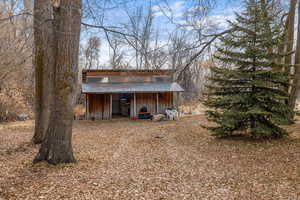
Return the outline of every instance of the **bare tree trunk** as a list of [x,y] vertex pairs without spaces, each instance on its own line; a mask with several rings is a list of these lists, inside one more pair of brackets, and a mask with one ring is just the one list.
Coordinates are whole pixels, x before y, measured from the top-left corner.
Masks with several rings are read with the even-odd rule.
[[41,143],[45,135],[48,126],[50,113],[49,107],[50,87],[49,83],[51,80],[49,75],[48,77],[48,70],[52,67],[54,63],[52,50],[49,45],[51,44],[53,39],[53,35],[51,31],[52,23],[47,19],[51,19],[52,14],[51,9],[51,5],[49,1],[45,2],[37,0],[34,5],[34,48],[35,80],[36,87],[35,96],[35,131],[32,140],[35,144]]
[[[294,31],[295,17],[295,13],[297,0],[291,0],[290,3],[290,8],[288,16],[287,33],[287,35],[286,40],[287,38],[286,45],[286,50],[284,50],[288,53],[293,51],[294,41]],[[284,62],[287,65],[291,65],[292,63],[292,55],[288,55],[290,56],[286,56]],[[290,67],[287,67],[286,65],[286,71],[289,72],[290,72]]]
[[290,103],[290,107],[293,109],[295,109],[297,97],[298,97],[300,86],[300,0],[298,2],[298,25],[297,36],[297,40],[295,56],[295,61],[294,68],[295,68],[293,84],[291,88],[291,95],[290,93],[291,98]]
[[56,54],[55,59],[55,64],[52,72],[53,76],[53,94],[50,109],[50,122],[44,139],[40,148],[39,152],[33,162],[46,161],[51,164],[68,163],[75,162],[75,159],[73,155],[72,141],[73,108],[75,103],[74,96],[76,94],[78,70],[78,63],[79,43],[81,19],[81,9],[82,5],[81,0],[61,0],[59,4],[55,4],[54,11],[54,21],[55,41],[53,44]]
[[[268,18],[269,14],[268,11],[269,13],[267,6],[268,6],[268,2],[267,4],[266,0],[261,0],[261,9],[263,10],[263,14],[265,18]],[[270,22],[269,24],[268,20],[266,20],[265,22],[266,30],[267,28],[270,33],[271,31]],[[273,49],[272,48],[268,48],[268,52],[271,53],[273,52]],[[271,14],[272,16],[272,13]]]
[[[284,44],[280,45],[278,51],[281,53],[290,53],[293,51],[294,41],[294,29],[295,19],[295,15],[297,0],[290,0],[290,6],[288,14],[285,25],[285,39]],[[281,63],[283,63],[286,65],[285,67],[280,70],[282,70],[290,74],[291,72],[292,58],[292,54],[288,55],[290,56],[286,56],[283,60],[277,60]],[[285,91],[289,93],[292,89],[293,88],[288,86],[285,88]],[[286,99],[286,104],[291,106],[291,99],[287,100]],[[288,116],[292,122],[294,116],[291,114],[292,115]],[[291,83],[294,81],[292,80],[288,81]]]

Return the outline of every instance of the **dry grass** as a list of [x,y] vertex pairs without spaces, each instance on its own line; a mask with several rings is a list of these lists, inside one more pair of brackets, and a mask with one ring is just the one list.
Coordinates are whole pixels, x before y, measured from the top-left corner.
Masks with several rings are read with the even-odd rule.
[[78,160],[77,164],[55,166],[50,166],[44,163],[32,166],[31,161],[39,148],[29,143],[32,135],[33,121],[11,123],[0,125],[0,199],[64,199],[145,199],[149,200],[176,199],[236,199],[240,200],[251,199],[271,200],[278,199],[295,200],[300,199],[300,122],[289,128],[294,131],[290,138],[274,141],[259,141],[235,139],[231,140],[220,140],[212,138],[206,130],[200,128],[200,123],[207,123],[201,115],[170,122],[128,121],[97,122],[77,121],[74,127],[74,151]]
[[185,104],[181,106],[179,106],[179,112],[185,115],[196,114],[196,115],[203,114],[207,108],[202,104],[198,102],[195,103]]

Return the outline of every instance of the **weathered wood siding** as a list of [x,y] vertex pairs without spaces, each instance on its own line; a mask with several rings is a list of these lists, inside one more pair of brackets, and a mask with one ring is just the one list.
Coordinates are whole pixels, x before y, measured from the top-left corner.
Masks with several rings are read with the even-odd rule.
[[158,113],[164,113],[166,108],[174,107],[173,106],[173,92],[167,92],[163,93],[159,93],[158,96],[158,103],[159,101],[158,108]]
[[94,71],[82,71],[88,76],[108,76],[112,75],[114,76],[131,75],[135,76],[140,75],[170,75],[171,73],[171,71],[138,71],[134,70],[132,71],[109,71],[101,70],[97,71],[98,70]]
[[[131,118],[135,117],[139,113],[141,108],[145,106],[150,113],[152,114],[165,113],[165,109],[173,106],[173,96],[174,96],[172,92],[166,92],[164,93],[136,93],[136,114],[135,116],[134,107],[134,100],[133,96],[131,99],[130,112],[130,116]],[[158,101],[158,106],[157,104]]]
[[[173,92],[166,92],[164,93],[135,93],[135,99],[136,104],[134,104],[134,95],[133,93],[130,99],[130,117],[132,118],[137,116],[143,106],[147,107],[147,111],[153,114],[161,113],[165,113],[165,109],[173,106],[174,96]],[[112,104],[111,94],[88,94],[87,101],[88,119],[99,120],[110,120],[112,117],[112,107],[111,102]],[[158,101],[158,106],[157,104]],[[136,108],[136,113],[135,111]]]
[[101,83],[105,82],[112,83],[136,82],[168,82],[172,81],[172,76],[170,71],[156,71],[158,72],[152,71],[154,72],[146,71],[123,71],[125,72],[119,71],[83,71],[82,74],[83,83]]
[[143,107],[147,107],[147,111],[151,113],[156,113],[156,93],[136,93],[136,109],[137,113],[140,112],[141,108]]
[[111,99],[110,94],[89,94],[88,101],[88,110],[89,112],[88,117],[89,119],[100,120],[107,120],[111,119]]
[[161,82],[170,82],[171,80],[171,76],[165,75],[135,75],[137,76],[129,75],[124,75],[120,76],[87,76],[84,80],[85,82],[92,83],[119,83],[138,82],[142,83]]

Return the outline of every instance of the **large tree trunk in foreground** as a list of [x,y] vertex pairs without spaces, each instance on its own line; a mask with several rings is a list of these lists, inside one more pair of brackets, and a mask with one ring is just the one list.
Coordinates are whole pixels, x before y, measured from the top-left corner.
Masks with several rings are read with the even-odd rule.
[[53,46],[55,53],[55,64],[52,72],[53,78],[53,93],[51,98],[50,113],[50,120],[48,128],[40,149],[39,152],[33,162],[46,161],[51,164],[68,163],[75,162],[75,159],[73,155],[72,144],[72,127],[73,119],[74,95],[76,94],[76,90],[78,71],[78,63],[79,43],[81,19],[81,0],[61,0],[59,4],[55,4],[53,9],[54,13],[54,24],[53,26],[55,34],[55,39]]
[[51,93],[49,84],[51,81],[49,74],[49,69],[53,66],[54,62],[53,56],[52,49],[49,45],[53,42],[52,22],[50,21],[52,14],[51,10],[51,5],[49,1],[44,1],[36,0],[34,6],[34,54],[35,76],[36,91],[35,92],[35,126],[34,135],[32,139],[33,143],[37,144],[41,143],[45,135],[48,126],[50,113],[49,102],[50,95]]
[[295,59],[294,68],[295,68],[293,85],[292,84],[291,90],[291,94],[290,107],[295,110],[296,102],[299,93],[300,87],[300,0],[299,0],[298,7],[298,22],[297,39],[295,55]]

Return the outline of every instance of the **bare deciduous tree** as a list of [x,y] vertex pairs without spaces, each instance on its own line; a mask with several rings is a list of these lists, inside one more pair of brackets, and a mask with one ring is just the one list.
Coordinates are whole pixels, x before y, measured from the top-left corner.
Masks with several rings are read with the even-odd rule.
[[101,44],[100,38],[96,36],[94,36],[89,38],[87,43],[86,48],[84,51],[85,59],[86,61],[85,68],[90,69],[96,66],[97,69],[99,65],[100,48]]
[[24,3],[16,0],[4,0],[0,2],[0,31],[0,55],[0,121],[11,120],[16,119],[17,115],[23,113],[30,113],[33,99],[33,95],[32,91],[34,83],[32,80],[33,71],[31,63],[32,49],[32,35],[31,16],[27,15],[21,15],[17,14],[24,11],[19,11]]
[[49,1],[47,2],[39,1],[35,1],[34,6],[34,54],[35,76],[35,82],[36,86],[35,95],[35,130],[34,135],[32,140],[35,144],[42,143],[43,140],[48,127],[50,114],[50,99],[52,91],[50,83],[53,81],[51,76],[49,76],[51,68],[52,68],[55,62],[54,53],[52,46],[54,42],[54,36],[52,28],[52,22],[48,19],[51,19],[53,14],[52,9],[52,5]]
[[73,113],[73,109],[75,102],[75,97],[77,86],[78,64],[79,42],[80,35],[81,13],[82,4],[81,0],[63,0],[59,1],[55,1],[51,6],[53,17],[52,27],[46,31],[53,31],[53,40],[50,47],[54,53],[54,62],[50,71],[48,72],[52,80],[51,84],[52,88],[51,90],[50,119],[47,131],[41,145],[39,152],[33,162],[46,161],[52,164],[75,162],[72,146],[72,135]]
[[295,53],[294,72],[294,79],[293,84],[291,88],[291,97],[290,104],[291,108],[295,109],[297,99],[299,94],[300,86],[300,0],[298,2],[298,23],[297,36],[297,40]]
[[[290,3],[290,8],[288,13],[287,22],[286,20],[287,26],[286,34],[285,51],[287,52],[291,52],[293,51],[294,41],[294,33],[295,17],[295,13],[297,0],[291,0]],[[291,65],[292,63],[292,55],[290,55],[285,58],[284,63],[287,65]],[[290,72],[290,67],[287,67],[286,71]]]

